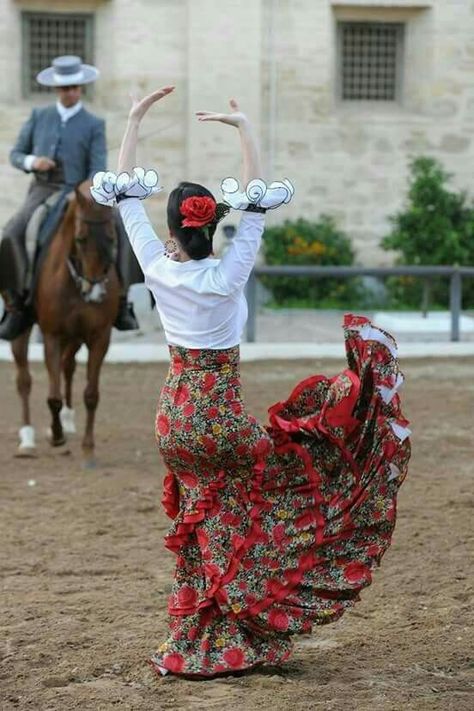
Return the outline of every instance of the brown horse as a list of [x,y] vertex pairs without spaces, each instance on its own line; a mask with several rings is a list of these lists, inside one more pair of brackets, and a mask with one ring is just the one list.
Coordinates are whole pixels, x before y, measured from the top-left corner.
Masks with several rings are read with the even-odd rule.
[[[76,354],[83,343],[88,347],[87,382],[84,392],[84,399],[87,415],[82,447],[88,464],[94,464],[94,421],[99,398],[99,382],[100,370],[109,345],[112,327],[118,311],[120,286],[114,264],[117,245],[116,220],[112,209],[95,204],[89,194],[89,181],[77,188],[41,265],[34,300],[36,315],[44,340],[45,360],[49,377],[48,405],[52,417],[49,442],[54,446],[65,444],[65,431],[74,431],[72,403],[72,385],[76,362]],[[17,387],[22,403],[23,426],[20,430],[19,456],[31,456],[35,454],[35,433],[31,425],[29,401],[32,381],[28,361],[28,346],[31,328],[11,343],[17,370]],[[65,407],[61,389],[61,373],[64,377]]]

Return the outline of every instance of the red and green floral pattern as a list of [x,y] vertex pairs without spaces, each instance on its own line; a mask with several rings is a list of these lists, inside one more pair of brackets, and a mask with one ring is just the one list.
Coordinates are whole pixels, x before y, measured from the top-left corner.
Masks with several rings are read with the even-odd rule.
[[344,324],[349,368],[331,379],[317,374],[299,383],[286,401],[270,407],[267,428],[246,413],[241,397],[238,348],[220,351],[171,348],[171,365],[161,397],[155,426],[159,447],[168,469],[164,487],[163,505],[173,522],[164,544],[177,555],[175,580],[169,601],[170,635],[151,659],[152,664],[178,674],[206,676],[249,668],[262,663],[279,664],[290,655],[293,635],[310,632],[313,625],[335,621],[359,599],[359,592],[371,582],[372,574],[390,543],[396,516],[396,493],[406,474],[410,450],[407,422],[402,416],[397,390],[401,382],[394,340],[362,318],[348,315]]

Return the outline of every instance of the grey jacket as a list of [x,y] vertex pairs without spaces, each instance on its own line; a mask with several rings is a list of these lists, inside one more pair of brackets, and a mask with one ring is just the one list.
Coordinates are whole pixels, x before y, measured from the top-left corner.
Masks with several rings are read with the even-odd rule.
[[14,167],[24,171],[24,160],[27,155],[43,156],[62,160],[66,186],[73,187],[92,176],[95,172],[106,169],[107,155],[105,133],[105,122],[83,108],[63,125],[56,107],[54,105],[33,109],[31,115],[21,129],[15,145],[10,153],[10,161]]

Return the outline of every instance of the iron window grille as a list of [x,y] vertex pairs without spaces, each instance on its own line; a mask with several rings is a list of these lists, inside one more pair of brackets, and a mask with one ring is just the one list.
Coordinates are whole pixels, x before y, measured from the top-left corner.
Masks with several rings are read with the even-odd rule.
[[[52,60],[57,56],[66,55],[76,55],[82,58],[83,62],[93,64],[93,24],[94,18],[92,14],[51,13],[23,12],[22,17],[23,53],[23,73],[22,80],[23,94],[25,98],[35,94],[45,94],[51,92],[52,88],[40,86],[36,81],[36,75],[43,69],[51,65]],[[91,95],[90,86],[84,88],[89,99]]]
[[340,98],[344,101],[369,101],[396,102],[401,100],[401,86],[404,28],[404,24],[373,22],[340,22],[339,30]]

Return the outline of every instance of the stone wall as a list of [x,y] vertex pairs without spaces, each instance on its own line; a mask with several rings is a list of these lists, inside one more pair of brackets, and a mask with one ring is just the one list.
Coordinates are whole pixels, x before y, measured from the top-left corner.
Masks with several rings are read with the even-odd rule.
[[[107,120],[111,168],[115,165],[130,90],[141,93],[166,83],[176,83],[177,91],[145,119],[139,153],[140,163],[159,168],[165,188],[172,188],[181,177],[204,182],[217,192],[221,177],[239,172],[239,140],[229,127],[196,122],[193,112],[199,109],[225,109],[228,97],[236,96],[257,125],[262,140],[264,160],[268,178],[292,177],[298,190],[291,206],[269,215],[269,222],[302,215],[315,219],[321,212],[332,213],[354,240],[360,263],[383,264],[391,258],[377,247],[388,226],[387,216],[402,205],[406,184],[408,159],[421,153],[437,156],[454,176],[453,184],[472,191],[474,173],[474,12],[471,0],[396,0],[345,0],[150,0],[4,0],[0,5],[0,148],[0,223],[4,222],[23,197],[29,178],[8,165],[8,150],[34,102],[21,99],[21,10],[94,12],[96,17],[96,62],[101,71],[91,108]],[[405,22],[403,103],[344,105],[337,100],[336,21],[350,19]],[[148,205],[162,235],[164,231],[164,206],[167,194],[163,193]]]

